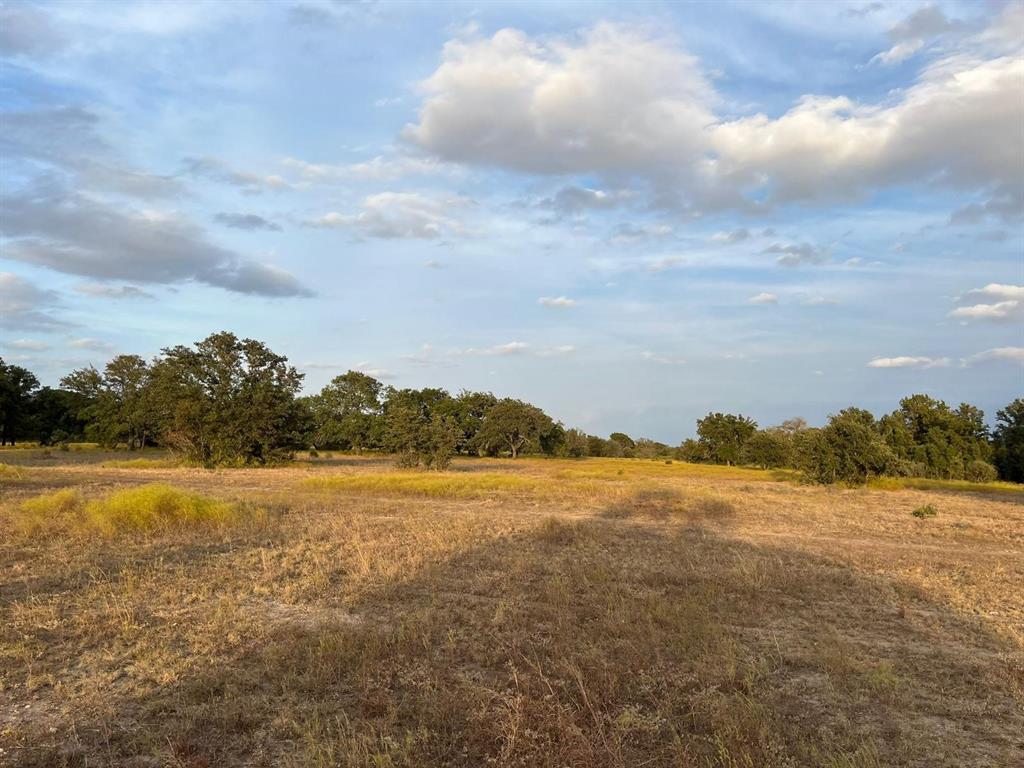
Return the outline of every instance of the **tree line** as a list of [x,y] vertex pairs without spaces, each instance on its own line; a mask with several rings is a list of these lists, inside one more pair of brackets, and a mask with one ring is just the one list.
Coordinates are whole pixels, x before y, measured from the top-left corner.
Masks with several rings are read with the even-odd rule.
[[102,370],[89,366],[63,376],[60,388],[40,387],[37,377],[25,368],[0,362],[0,445],[31,439],[45,445],[64,445],[78,439],[131,450],[162,445],[189,462],[206,466],[262,464],[286,460],[297,450],[381,451],[395,454],[402,466],[442,469],[457,455],[516,457],[525,453],[567,457],[631,457],[797,470],[811,481],[858,483],[883,475],[1024,482],[1024,399],[1016,399],[997,413],[995,429],[989,430],[981,410],[966,403],[955,408],[923,394],[903,399],[898,409],[878,419],[866,410],[851,407],[831,416],[823,428],[811,428],[799,417],[765,429],[743,415],[712,413],[697,421],[697,437],[673,446],[615,431],[606,439],[564,426],[530,403],[485,392],[462,391],[454,396],[442,388],[397,389],[355,370],[339,375],[314,396],[300,396],[303,374],[261,342],[222,331],[190,346],[168,347],[151,361],[135,355],[117,355]]

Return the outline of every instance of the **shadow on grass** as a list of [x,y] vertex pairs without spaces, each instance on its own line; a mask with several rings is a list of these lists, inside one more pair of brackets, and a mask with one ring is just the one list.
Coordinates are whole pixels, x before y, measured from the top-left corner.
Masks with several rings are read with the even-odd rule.
[[1021,675],[1019,649],[908,585],[789,549],[740,542],[727,534],[734,510],[687,518],[687,499],[637,496],[631,513],[618,502],[594,519],[538,518],[468,549],[449,553],[400,578],[371,581],[339,605],[327,587],[320,600],[237,628],[251,635],[237,651],[201,661],[182,679],[131,693],[112,687],[103,712],[76,716],[16,754],[22,766],[336,766],[827,766],[831,767],[1013,765],[1024,759]]

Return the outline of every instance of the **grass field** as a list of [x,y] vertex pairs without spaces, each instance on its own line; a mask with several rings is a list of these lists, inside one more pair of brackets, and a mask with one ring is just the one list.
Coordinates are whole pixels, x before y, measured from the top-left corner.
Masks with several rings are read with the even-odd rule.
[[[178,467],[157,451],[135,460],[87,448],[77,451],[2,451],[0,459],[0,766],[552,766],[719,766],[723,767],[1024,766],[1024,494],[938,483],[851,489],[802,486],[784,473],[637,460],[460,460],[445,474],[396,471],[387,458],[321,457],[281,468],[208,471]],[[919,518],[912,513],[929,504],[938,514]]]

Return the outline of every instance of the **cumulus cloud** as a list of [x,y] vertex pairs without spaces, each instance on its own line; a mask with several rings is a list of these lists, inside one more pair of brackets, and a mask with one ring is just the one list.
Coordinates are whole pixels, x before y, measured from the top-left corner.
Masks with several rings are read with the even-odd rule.
[[867,365],[872,368],[922,368],[945,367],[950,364],[950,359],[945,357],[941,358],[935,358],[919,356],[898,356],[896,357],[877,357],[871,360]]
[[538,299],[538,304],[546,307],[559,308],[567,308],[575,306],[579,303],[576,300],[563,296],[557,297],[542,297]]
[[982,288],[968,291],[960,300],[966,302],[972,299],[987,299],[985,301],[958,307],[949,313],[949,317],[967,321],[976,320],[1007,321],[1024,320],[1024,286],[1020,286],[991,283]]
[[128,285],[115,286],[101,283],[84,283],[75,286],[75,290],[85,295],[97,298],[120,299],[152,299],[153,295],[136,286]]
[[453,212],[467,207],[470,203],[468,199],[456,196],[431,196],[419,193],[386,192],[369,196],[364,199],[361,212],[350,214],[331,212],[306,224],[315,227],[349,229],[363,236],[386,239],[435,239],[443,236],[465,234],[465,229],[459,220],[453,217]]
[[980,363],[997,362],[1007,362],[1024,364],[1024,347],[1000,347],[983,351],[967,358],[962,361],[963,366],[968,366]]
[[214,219],[219,223],[231,228],[253,231],[255,230],[274,231],[281,231],[281,227],[277,224],[268,220],[261,216],[254,214],[230,213],[222,212],[215,215]]
[[32,331],[54,331],[68,328],[70,324],[53,316],[52,311],[58,302],[58,296],[54,291],[40,289],[25,279],[11,272],[0,272],[0,329],[7,331],[21,330]]
[[701,153],[700,131],[714,118],[706,105],[714,96],[695,59],[670,42],[642,31],[601,23],[577,39],[534,40],[519,30],[504,29],[487,39],[455,39],[445,44],[440,67],[420,85],[425,98],[417,122],[406,127],[403,136],[416,145],[451,161],[498,166],[539,173],[635,172],[639,167],[651,172]]
[[238,292],[269,296],[308,296],[312,294],[292,275],[279,269],[247,260],[231,251],[209,242],[202,230],[189,220],[177,215],[117,206],[77,193],[53,187],[44,187],[0,198],[0,233],[11,239],[4,250],[6,258],[47,267],[61,272],[106,280],[125,280],[149,283],[172,283],[192,280]]
[[[831,95],[806,95],[779,117],[757,114],[726,120],[715,114],[720,100],[696,61],[673,40],[640,28],[601,24],[578,36],[533,38],[515,29],[504,29],[487,38],[459,38],[446,43],[436,72],[420,84],[423,97],[417,121],[404,129],[404,139],[444,160],[539,174],[583,175],[648,182],[658,204],[751,210],[793,202],[853,199],[883,187],[913,183],[937,183],[959,188],[1020,187],[1024,164],[1019,126],[1024,119],[1024,101],[1019,96],[1024,67],[1020,40],[992,34],[971,37],[959,52],[947,54],[926,66],[915,83],[875,104]],[[994,21],[992,30],[1006,25],[1006,17]]]
[[748,303],[757,305],[764,304],[778,304],[778,296],[775,294],[767,292],[762,292],[749,298]]
[[778,254],[776,261],[780,266],[798,266],[802,264],[821,264],[827,262],[829,257],[829,252],[827,248],[814,245],[810,243],[788,244],[781,244],[775,243],[764,249],[761,253],[768,254]]

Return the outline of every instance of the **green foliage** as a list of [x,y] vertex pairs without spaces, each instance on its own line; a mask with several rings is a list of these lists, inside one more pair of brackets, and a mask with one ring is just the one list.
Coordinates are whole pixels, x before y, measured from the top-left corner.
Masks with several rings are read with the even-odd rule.
[[924,519],[937,516],[937,510],[931,503],[917,508],[912,511],[912,515],[916,518],[920,519]]
[[791,466],[793,458],[793,439],[779,430],[759,430],[750,436],[743,445],[742,454],[742,460],[744,464],[753,465],[765,469],[779,468]]
[[144,359],[135,355],[121,355],[112,359],[105,367],[102,373],[91,367],[74,371],[62,379],[63,386],[76,395],[83,406],[79,415],[87,421],[86,435],[108,448],[124,442],[130,450],[143,448],[152,440],[157,428],[155,411],[153,406],[150,368]]
[[569,429],[564,432],[563,439],[558,451],[559,455],[572,458],[578,458],[588,456],[588,438],[586,434],[577,429]]
[[848,408],[830,417],[828,425],[821,429],[809,429],[799,434],[796,440],[798,464],[808,478],[818,483],[829,483],[842,482],[861,485],[874,477],[884,474],[892,466],[894,459],[893,453],[883,440],[872,414],[866,410],[855,408]]
[[994,463],[997,468],[1001,479],[1019,483],[1024,482],[1024,398],[1018,398],[1004,408],[997,412],[995,428],[993,432]]
[[384,406],[384,448],[398,455],[398,465],[405,467],[424,466],[428,469],[443,470],[450,464],[461,434],[457,424],[445,407],[451,399],[445,390],[435,389],[414,390],[410,389],[397,390],[389,389]]
[[382,384],[365,373],[350,370],[346,373],[336,377],[315,396],[307,399],[314,425],[313,444],[322,448],[360,451],[378,446],[381,440]]
[[925,395],[918,394],[901,400],[899,409],[881,419],[878,426],[885,441],[907,471],[919,473],[923,470],[924,476],[942,479],[963,479],[968,465],[976,461],[987,462],[991,455],[983,411],[964,403],[954,410],[945,403]]
[[38,380],[32,372],[20,366],[6,364],[0,357],[0,446],[9,444],[14,445],[16,439],[23,439],[29,420],[33,393],[39,386]]
[[970,482],[977,483],[988,483],[995,482],[998,478],[998,472],[995,466],[986,462],[979,460],[974,460],[965,467],[964,479]]
[[553,429],[554,425],[551,419],[540,409],[523,401],[507,398],[499,401],[487,411],[477,439],[482,446],[489,450],[508,450],[512,458],[516,458],[520,452],[539,445],[540,437]]
[[261,342],[250,339],[240,340],[232,333],[221,332],[195,344],[193,348],[181,346],[166,349],[152,367],[152,401],[161,429],[164,443],[188,461],[205,465],[246,464],[266,463],[286,458],[305,441],[303,410],[295,397],[300,388],[303,375],[287,364],[287,358],[276,354]]
[[698,440],[706,454],[708,460],[717,463],[729,465],[741,462],[743,445],[757,430],[757,424],[753,420],[740,415],[717,413],[711,413],[704,418],[697,421]]

